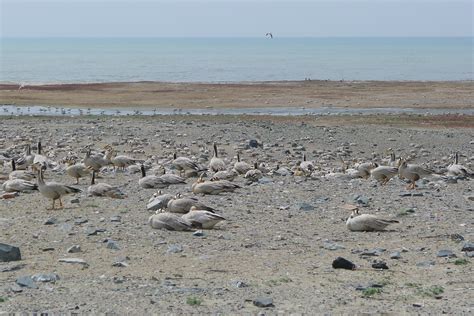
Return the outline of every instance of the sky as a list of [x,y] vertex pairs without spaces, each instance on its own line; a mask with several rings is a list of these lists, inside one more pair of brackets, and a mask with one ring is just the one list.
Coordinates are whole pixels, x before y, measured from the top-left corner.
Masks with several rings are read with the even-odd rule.
[[440,37],[463,36],[473,36],[473,0],[330,0],[297,1],[285,0],[274,1],[266,0],[156,0],[16,0],[0,0],[0,37],[259,37],[270,31],[276,37],[347,37],[436,36]]

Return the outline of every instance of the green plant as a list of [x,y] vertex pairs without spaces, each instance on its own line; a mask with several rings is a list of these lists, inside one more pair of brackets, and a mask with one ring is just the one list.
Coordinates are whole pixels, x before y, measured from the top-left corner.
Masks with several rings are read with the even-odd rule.
[[467,259],[463,258],[461,259],[459,259],[455,260],[454,264],[457,265],[465,265],[469,263],[469,261]]
[[288,277],[279,277],[281,278],[273,279],[272,279],[266,282],[271,286],[276,286],[285,283],[289,283],[293,281]]
[[186,301],[187,304],[193,306],[197,306],[201,305],[202,301],[202,300],[196,297],[188,297]]
[[6,302],[7,300],[8,299],[4,297],[0,297],[0,303]]
[[442,286],[438,286],[437,285],[427,288],[421,289],[417,292],[420,294],[424,296],[434,297],[444,293],[444,289]]
[[377,288],[369,287],[364,290],[363,289],[362,295],[365,297],[370,297],[376,295],[374,294],[379,294],[383,291],[382,290],[381,288]]

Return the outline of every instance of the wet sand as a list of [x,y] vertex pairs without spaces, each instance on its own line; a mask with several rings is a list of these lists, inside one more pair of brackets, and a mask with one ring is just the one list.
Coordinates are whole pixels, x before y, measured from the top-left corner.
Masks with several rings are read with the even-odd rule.
[[474,104],[474,85],[472,81],[444,82],[349,81],[345,82],[333,81],[282,81],[279,82],[229,83],[216,84],[202,83],[175,83],[153,82],[73,84],[49,85],[27,85],[20,88],[18,84],[0,84],[0,104],[61,106],[66,107],[97,108],[165,108],[188,109],[223,108],[305,107],[309,108],[330,107],[373,108],[400,108],[435,109],[472,108]]

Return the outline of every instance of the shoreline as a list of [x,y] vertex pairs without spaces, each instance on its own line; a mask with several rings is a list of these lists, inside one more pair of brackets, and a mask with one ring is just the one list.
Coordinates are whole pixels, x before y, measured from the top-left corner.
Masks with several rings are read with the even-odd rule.
[[142,81],[136,82],[70,83],[35,85],[24,85],[0,83],[0,103],[15,105],[59,106],[70,108],[117,108],[146,109],[154,108],[183,109],[280,108],[323,108],[327,107],[342,108],[404,108],[427,109],[471,109],[474,103],[473,81],[341,81],[310,80],[306,81],[277,81],[225,83],[182,83]]

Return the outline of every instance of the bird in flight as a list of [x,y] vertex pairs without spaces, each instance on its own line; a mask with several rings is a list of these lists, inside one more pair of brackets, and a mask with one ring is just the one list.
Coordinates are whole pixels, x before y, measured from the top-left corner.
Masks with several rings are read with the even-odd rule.
[[273,39],[273,36],[271,32],[267,32],[269,33],[266,33],[265,37],[266,35],[268,37],[269,35],[270,39]]

